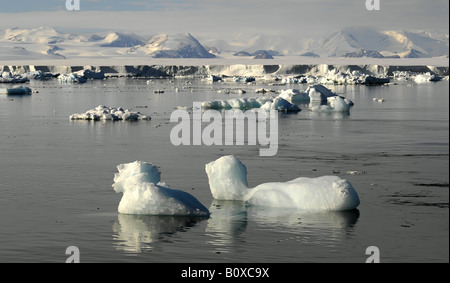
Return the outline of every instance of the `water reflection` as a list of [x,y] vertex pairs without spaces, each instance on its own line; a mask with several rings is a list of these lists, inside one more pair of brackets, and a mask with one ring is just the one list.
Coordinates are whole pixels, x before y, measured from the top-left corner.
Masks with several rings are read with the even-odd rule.
[[255,223],[259,230],[283,233],[285,237],[307,244],[324,245],[331,247],[336,246],[344,239],[350,235],[360,216],[359,210],[355,210],[338,212],[306,212],[289,209],[272,208],[252,206],[247,206],[244,202],[236,201],[219,201],[215,200],[210,209],[211,215],[206,228],[206,235],[211,238],[206,242],[214,247],[216,251],[227,252],[243,249],[247,238],[246,229],[249,223]]
[[127,253],[140,253],[153,249],[158,242],[170,242],[170,239],[173,234],[184,231],[195,226],[199,222],[206,218],[192,217],[168,216],[131,215],[119,214],[117,219],[113,226],[113,233],[114,245],[117,250],[121,250]]
[[206,243],[215,247],[216,252],[226,253],[231,248],[235,249],[244,248],[245,242],[245,234],[248,222],[247,210],[245,202],[239,201],[224,201],[214,200],[209,210],[211,212],[211,216],[206,227],[206,234],[209,238]]

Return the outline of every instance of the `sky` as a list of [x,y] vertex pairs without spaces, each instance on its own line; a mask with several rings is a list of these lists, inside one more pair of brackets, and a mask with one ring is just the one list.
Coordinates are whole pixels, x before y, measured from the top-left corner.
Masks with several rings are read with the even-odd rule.
[[150,1],[128,0],[80,0],[80,11],[70,11],[66,10],[66,0],[0,0],[0,24],[1,28],[49,26],[70,32],[110,31],[125,31],[135,33],[158,33],[189,32],[193,34],[215,35],[226,34],[289,34],[309,37],[334,32],[345,27],[362,26],[390,30],[409,30],[416,29],[448,33],[449,27],[449,0],[379,0],[381,9],[377,11],[367,11],[365,0],[228,0],[154,0]]

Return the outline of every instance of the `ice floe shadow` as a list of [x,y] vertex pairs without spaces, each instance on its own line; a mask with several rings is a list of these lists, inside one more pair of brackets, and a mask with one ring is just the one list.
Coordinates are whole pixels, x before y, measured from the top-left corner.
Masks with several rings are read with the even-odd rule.
[[[214,200],[210,208],[211,216],[207,221],[206,232],[207,240],[207,244],[212,245],[217,253],[224,253],[244,249],[247,242],[248,233],[247,228],[250,223],[256,224],[257,230],[278,233],[287,239],[294,239],[299,242],[310,244],[321,244],[338,245],[340,241],[347,237],[358,221],[360,214],[358,209],[343,211],[310,212],[287,208],[285,209],[256,206],[251,206],[242,201],[224,201]],[[279,242],[283,242],[284,238],[273,239],[274,243]]]
[[165,216],[140,215],[119,214],[112,228],[114,245],[115,249],[122,251],[128,254],[139,254],[148,251],[154,250],[159,243],[170,243],[172,236],[179,232],[184,232],[195,226],[197,223],[208,218],[203,217]]

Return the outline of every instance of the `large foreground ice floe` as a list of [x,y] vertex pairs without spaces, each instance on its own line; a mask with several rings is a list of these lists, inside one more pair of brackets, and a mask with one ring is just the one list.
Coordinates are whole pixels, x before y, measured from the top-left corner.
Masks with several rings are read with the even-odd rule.
[[325,176],[317,178],[307,178],[303,177],[287,182],[265,183],[252,188],[248,188],[246,166],[234,156],[225,156],[206,165],[206,172],[208,176],[210,188],[214,199],[221,200],[233,200],[244,201],[251,205],[281,208],[292,208],[310,211],[339,211],[355,209],[359,206],[360,202],[358,194],[349,182],[336,176]]
[[209,210],[204,206],[193,196],[183,191],[171,189],[166,184],[161,182],[161,174],[158,168],[150,163],[138,161],[132,163],[122,164],[117,167],[119,173],[115,173],[113,188],[118,193],[124,193],[118,208],[118,212],[124,214],[149,215],[193,216],[209,216]]
[[151,116],[144,115],[139,112],[133,112],[127,109],[123,109],[122,107],[115,108],[111,108],[106,106],[101,105],[84,113],[71,115],[70,118],[72,120],[91,120],[95,121],[104,120],[110,120],[114,121],[123,120],[127,121],[146,120],[151,120]]

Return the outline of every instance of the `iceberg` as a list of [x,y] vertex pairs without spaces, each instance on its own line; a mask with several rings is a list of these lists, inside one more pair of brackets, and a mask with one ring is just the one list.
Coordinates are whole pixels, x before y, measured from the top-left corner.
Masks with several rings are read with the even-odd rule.
[[288,182],[283,182],[265,183],[252,188],[248,187],[246,166],[234,156],[232,155],[222,157],[206,165],[205,169],[208,176],[211,193],[216,200],[226,200],[243,201],[251,205],[278,208],[291,208],[306,211],[342,211],[355,209],[360,205],[360,200],[356,191],[348,181],[335,176],[325,176],[317,178],[309,178],[301,177]]
[[202,108],[205,109],[223,110],[236,109],[244,110],[257,109],[263,109],[268,111],[273,110],[277,110],[283,112],[297,112],[301,111],[299,107],[280,97],[272,98],[274,97],[259,97],[257,98],[236,98],[228,100],[224,100],[206,101],[202,102]]
[[11,73],[12,72],[2,72],[0,76],[0,83],[25,83],[29,81],[29,79],[20,75],[16,75]]
[[132,112],[128,109],[124,109],[121,107],[116,108],[112,108],[105,106],[101,105],[93,109],[89,110],[85,113],[78,114],[74,114],[70,116],[70,120],[90,120],[94,121],[105,120],[117,121],[122,120],[128,121],[145,120],[151,120],[151,116],[144,115],[139,112]]
[[118,212],[122,214],[145,215],[178,216],[197,216],[206,217],[210,214],[208,209],[204,206],[192,195],[183,191],[169,188],[167,184],[161,182],[161,174],[158,168],[150,163],[139,161],[131,163],[122,164],[117,167],[118,171],[114,177],[114,183],[112,186],[117,193],[124,193],[118,207]]
[[313,112],[349,112],[351,107],[353,106],[353,102],[352,101],[342,97],[338,96],[333,96],[335,97],[329,97],[327,100],[327,104],[325,105],[314,105],[312,102],[309,109]]
[[414,81],[419,84],[424,83],[438,81],[442,80],[441,79],[441,78],[430,73],[426,73],[424,74],[420,74],[416,76],[415,75]]
[[33,92],[32,91],[30,88],[22,86],[18,86],[20,87],[6,88],[0,88],[0,94],[17,95],[29,95]]
[[273,101],[268,101],[263,105],[259,108],[263,109],[267,111],[273,110],[277,110],[281,112],[298,112],[302,110],[297,106],[298,105],[293,104],[286,100],[280,97],[276,97]]
[[310,100],[308,93],[304,92],[299,91],[301,90],[293,89],[289,89],[281,92],[282,93],[278,96],[290,102],[295,102],[306,101],[306,102]]
[[81,77],[85,79],[96,79],[100,80],[105,78],[105,75],[103,71],[102,70],[96,71],[91,70],[87,69],[83,69],[85,70],[78,71],[74,73],[76,76]]
[[337,95],[327,88],[321,85],[313,85],[308,88],[305,92],[295,89],[289,89],[281,92],[279,97],[291,102],[309,102],[310,104],[309,109],[314,112],[349,112],[354,103],[350,100],[346,98]]
[[328,98],[337,96],[337,95],[327,88],[321,85],[314,85],[307,88],[306,93],[308,93],[310,101],[323,101],[321,102],[327,101]]
[[57,77],[58,81],[62,83],[86,83],[87,81],[84,77],[79,75],[75,73],[70,73],[72,74],[62,74]]

